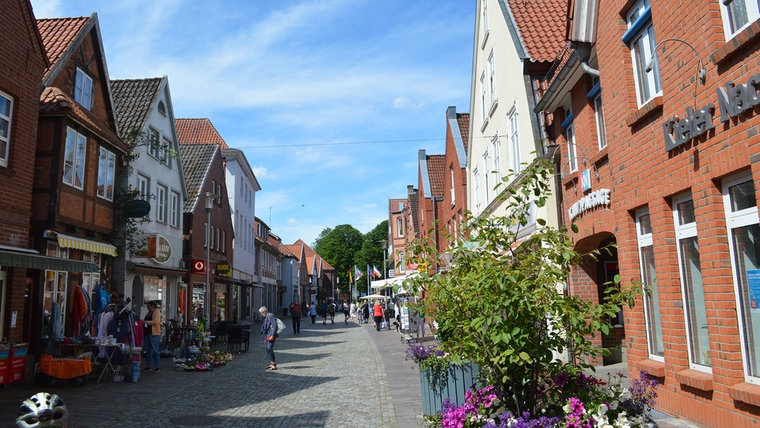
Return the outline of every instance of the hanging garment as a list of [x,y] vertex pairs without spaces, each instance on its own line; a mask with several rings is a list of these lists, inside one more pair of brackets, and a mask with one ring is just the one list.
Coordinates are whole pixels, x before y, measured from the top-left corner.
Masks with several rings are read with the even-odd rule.
[[82,332],[82,324],[86,318],[88,309],[86,300],[85,300],[83,288],[81,286],[73,287],[73,291],[71,308],[73,337],[80,337]]

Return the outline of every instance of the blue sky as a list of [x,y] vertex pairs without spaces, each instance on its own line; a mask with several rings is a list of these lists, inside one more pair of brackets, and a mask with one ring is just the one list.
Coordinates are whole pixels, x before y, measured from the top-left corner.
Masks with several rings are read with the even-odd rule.
[[287,245],[300,238],[310,245],[324,228],[349,223],[365,234],[388,216],[388,198],[405,198],[407,184],[417,185],[417,152],[444,153],[446,106],[456,106],[458,112],[469,112],[475,2],[458,0],[381,0],[239,1],[141,0],[109,1],[85,0],[32,0],[36,18],[98,15],[111,79],[168,76],[176,118],[209,118],[230,146],[243,150],[263,189],[256,196],[256,213]]

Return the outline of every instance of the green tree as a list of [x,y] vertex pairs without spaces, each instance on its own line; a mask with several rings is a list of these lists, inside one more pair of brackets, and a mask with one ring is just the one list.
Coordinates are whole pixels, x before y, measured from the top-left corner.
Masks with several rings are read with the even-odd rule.
[[[554,173],[547,159],[539,159],[523,170],[516,183],[505,190],[508,215],[497,217],[467,218],[465,227],[469,235],[458,240],[445,258],[431,247],[419,244],[412,250],[418,262],[426,262],[451,260],[445,273],[433,275],[425,273],[412,283],[414,288],[424,288],[428,293],[418,309],[427,317],[436,320],[442,349],[450,353],[455,361],[463,360],[477,363],[488,382],[496,386],[508,401],[504,404],[517,415],[525,411],[540,415],[541,399],[550,391],[554,376],[561,373],[574,374],[585,368],[590,368],[589,359],[604,355],[606,350],[594,346],[591,339],[596,332],[609,333],[611,320],[624,304],[631,307],[639,288],[635,286],[620,288],[618,276],[615,283],[609,283],[605,301],[597,304],[572,296],[565,296],[561,291],[571,269],[588,257],[596,257],[598,253],[582,254],[576,252],[566,226],[548,227],[543,219],[536,220],[537,228],[524,242],[516,244],[521,230],[530,224],[529,205],[544,206],[550,197],[549,181]],[[552,352],[562,353],[567,350],[574,357],[566,363]],[[512,177],[504,177],[503,183],[511,183]]]
[[325,228],[316,239],[313,248],[315,252],[325,259],[337,272],[342,287],[345,284],[349,284],[348,271],[353,269],[355,254],[361,249],[364,239],[362,233],[350,225],[345,224],[339,225],[334,228]]
[[[388,220],[384,220],[363,236],[363,242],[361,248],[356,254],[354,261],[359,270],[366,274],[367,266],[376,266],[382,273],[383,269],[383,254],[382,241],[386,239],[386,245],[388,245]],[[366,291],[371,295],[374,290],[367,290],[367,280],[366,277],[358,281],[357,284],[359,290]]]

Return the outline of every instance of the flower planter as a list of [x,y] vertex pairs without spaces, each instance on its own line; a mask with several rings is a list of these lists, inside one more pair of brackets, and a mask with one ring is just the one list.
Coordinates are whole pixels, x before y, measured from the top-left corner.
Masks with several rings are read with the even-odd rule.
[[459,405],[465,403],[465,394],[473,385],[477,383],[478,369],[477,365],[471,363],[463,365],[451,365],[446,374],[446,379],[442,380],[440,389],[435,389],[428,380],[422,368],[420,371],[420,376],[422,400],[423,411],[424,415],[430,416],[435,414],[442,409],[444,403],[447,399],[452,403]]

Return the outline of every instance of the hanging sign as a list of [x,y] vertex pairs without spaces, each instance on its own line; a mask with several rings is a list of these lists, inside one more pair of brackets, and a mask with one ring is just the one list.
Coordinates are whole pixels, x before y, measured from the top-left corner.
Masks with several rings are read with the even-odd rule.
[[161,235],[156,235],[152,236],[154,243],[153,245],[155,249],[155,254],[152,260],[159,264],[163,264],[167,262],[171,257],[171,247],[170,242],[166,238]]
[[231,265],[225,260],[221,260],[223,261],[218,261],[216,264],[216,268],[215,273],[217,276],[226,277],[230,277],[232,276],[232,272]]

